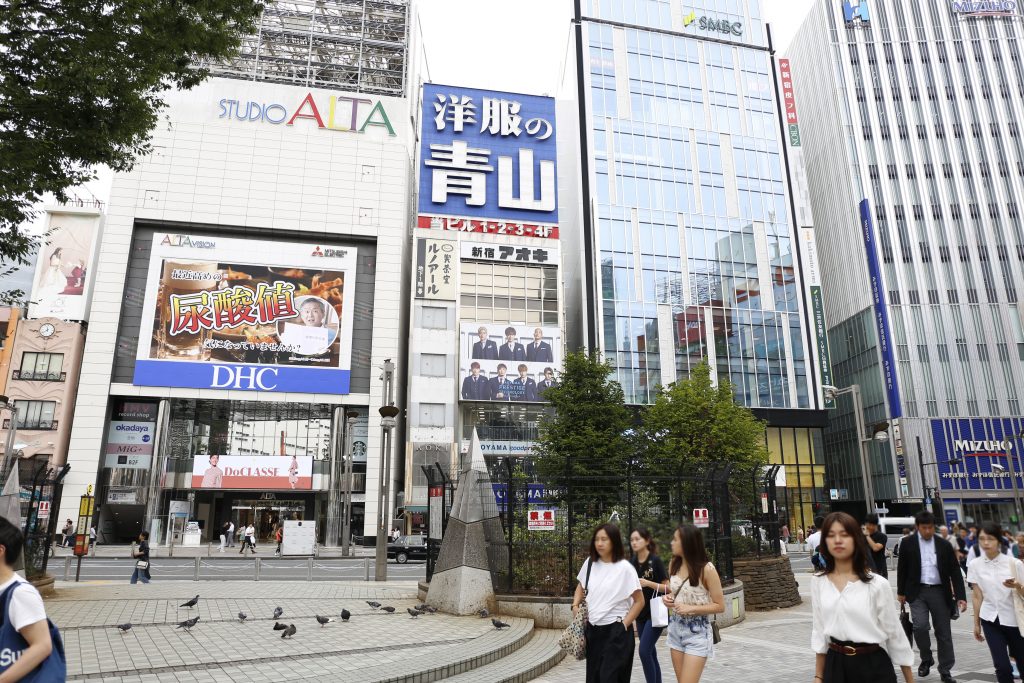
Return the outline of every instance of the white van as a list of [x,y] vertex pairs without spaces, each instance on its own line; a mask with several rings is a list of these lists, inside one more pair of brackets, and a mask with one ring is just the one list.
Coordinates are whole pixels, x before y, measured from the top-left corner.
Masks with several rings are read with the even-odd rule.
[[912,533],[914,531],[915,521],[913,517],[881,517],[879,520],[879,530],[887,536],[887,549],[891,551],[894,547],[902,538],[904,529],[910,529]]

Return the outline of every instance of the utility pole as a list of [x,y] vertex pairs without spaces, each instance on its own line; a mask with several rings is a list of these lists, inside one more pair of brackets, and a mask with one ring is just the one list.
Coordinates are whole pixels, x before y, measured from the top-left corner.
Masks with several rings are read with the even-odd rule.
[[392,434],[397,422],[397,417],[401,411],[394,404],[394,390],[393,383],[395,364],[389,359],[385,359],[381,377],[383,381],[382,394],[383,404],[379,410],[381,417],[381,458],[379,468],[380,478],[378,490],[378,527],[376,536],[375,581],[387,581],[387,560],[388,526],[390,513],[389,504],[389,494],[391,474],[392,444]]
[[353,410],[348,410],[345,414],[344,471],[344,493],[342,539],[342,556],[347,557],[351,555],[351,519],[353,476],[353,428],[359,413]]

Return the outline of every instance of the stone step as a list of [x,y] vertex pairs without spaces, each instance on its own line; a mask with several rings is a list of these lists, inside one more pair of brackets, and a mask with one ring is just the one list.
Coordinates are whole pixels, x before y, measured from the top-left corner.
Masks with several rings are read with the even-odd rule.
[[559,663],[567,653],[556,644],[562,631],[550,629],[535,629],[528,643],[510,655],[489,664],[446,679],[451,683],[524,683],[542,675]]

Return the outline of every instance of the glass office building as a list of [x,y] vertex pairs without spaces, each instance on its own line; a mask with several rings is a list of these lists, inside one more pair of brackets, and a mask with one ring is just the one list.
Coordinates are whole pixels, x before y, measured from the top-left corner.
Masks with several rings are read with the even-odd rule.
[[824,425],[815,347],[811,337],[776,98],[773,60],[759,1],[734,0],[686,4],[678,0],[584,0],[577,2],[573,46],[576,70],[567,69],[563,86],[578,97],[580,202],[578,220],[584,258],[584,345],[600,349],[613,366],[629,403],[652,403],[658,389],[688,375],[694,366],[704,361],[735,387],[737,399],[768,421],[773,458],[791,465],[809,517],[821,477],[820,427]]

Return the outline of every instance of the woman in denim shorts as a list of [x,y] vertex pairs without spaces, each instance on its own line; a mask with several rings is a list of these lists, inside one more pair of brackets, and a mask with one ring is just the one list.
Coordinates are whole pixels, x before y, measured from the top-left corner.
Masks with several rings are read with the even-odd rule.
[[713,564],[709,561],[701,532],[693,525],[682,525],[675,532],[671,542],[672,558],[669,570],[670,576],[669,591],[664,600],[669,609],[668,643],[678,683],[699,683],[707,660],[713,656],[713,633],[710,616],[724,612],[724,597],[720,578]]

